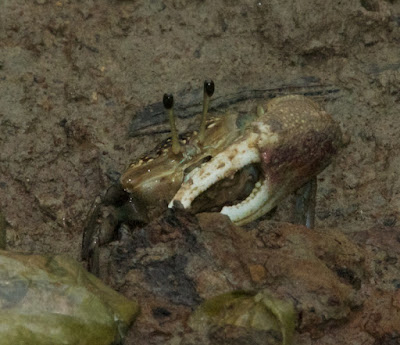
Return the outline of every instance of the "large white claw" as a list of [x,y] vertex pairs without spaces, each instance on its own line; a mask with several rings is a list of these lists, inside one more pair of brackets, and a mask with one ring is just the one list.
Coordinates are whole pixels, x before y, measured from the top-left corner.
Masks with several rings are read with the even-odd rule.
[[262,207],[267,203],[269,197],[270,197],[269,193],[267,179],[262,182],[258,181],[250,195],[246,199],[240,203],[236,205],[230,206],[226,206],[222,208],[221,213],[227,215],[231,220],[233,222],[239,225],[246,223],[252,220],[258,218],[254,215],[257,215]]
[[174,201],[179,201],[184,208],[190,208],[191,205],[194,199],[217,182],[227,177],[232,175],[237,171],[249,164],[260,162],[260,156],[258,148],[254,144],[258,137],[254,134],[247,139],[233,144],[224,151],[218,154],[196,171],[187,181],[183,183],[175,196],[170,203],[169,208],[173,207]]
[[287,195],[288,186],[290,185],[290,181],[285,183],[281,183],[278,188],[271,186],[267,177],[261,182],[257,182],[251,194],[244,200],[238,204],[231,206],[226,206],[222,208],[221,213],[226,215],[237,225],[242,225],[248,223],[257,219],[268,212],[276,206],[279,201]]

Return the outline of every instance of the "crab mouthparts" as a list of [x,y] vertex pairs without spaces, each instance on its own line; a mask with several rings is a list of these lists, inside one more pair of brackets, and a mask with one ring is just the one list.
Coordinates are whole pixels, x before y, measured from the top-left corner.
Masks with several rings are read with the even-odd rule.
[[[182,184],[175,196],[170,203],[168,207],[172,208],[175,202],[179,203],[182,207],[186,209],[190,208],[194,200],[201,194],[216,183],[230,176],[232,176],[247,165],[259,163],[261,162],[259,150],[252,144],[253,140],[239,142],[232,145],[226,150],[218,154],[212,159],[196,170],[190,178]],[[222,207],[221,213],[226,215],[235,223],[239,225],[244,224],[256,219],[274,207],[275,198],[271,199],[269,194],[268,181],[264,179],[257,182],[250,194],[246,199],[235,205]]]

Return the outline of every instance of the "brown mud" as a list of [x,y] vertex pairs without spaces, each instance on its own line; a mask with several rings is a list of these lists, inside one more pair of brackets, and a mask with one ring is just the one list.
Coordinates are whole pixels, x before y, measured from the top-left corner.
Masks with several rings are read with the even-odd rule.
[[323,105],[351,138],[350,143],[318,178],[316,226],[320,228],[335,227],[347,234],[400,229],[400,2],[396,0],[327,1],[323,0],[279,1],[210,1],[162,0],[144,1],[0,0],[0,211],[6,222],[8,248],[24,252],[47,253],[68,253],[78,259],[84,222],[92,202],[130,162],[150,149],[167,135],[159,103],[164,92],[174,92],[180,108],[180,129],[196,123],[192,116],[201,101],[200,89],[204,79],[212,78],[216,85],[214,108],[234,107],[241,110],[253,107],[260,98],[289,93],[308,93]]

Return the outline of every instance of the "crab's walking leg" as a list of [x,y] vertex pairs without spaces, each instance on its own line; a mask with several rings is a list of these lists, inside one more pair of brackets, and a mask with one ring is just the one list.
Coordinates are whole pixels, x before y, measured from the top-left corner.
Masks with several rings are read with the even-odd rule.
[[99,233],[99,225],[97,221],[100,216],[101,212],[101,198],[97,197],[92,205],[87,218],[87,222],[84,226],[81,253],[81,259],[87,261],[87,270],[97,276],[98,276],[99,272],[99,259],[100,253],[99,248],[100,244]]
[[317,187],[317,179],[318,178],[314,177],[302,186],[296,193],[295,219],[296,223],[304,225],[310,229],[314,228],[315,218],[316,195]]

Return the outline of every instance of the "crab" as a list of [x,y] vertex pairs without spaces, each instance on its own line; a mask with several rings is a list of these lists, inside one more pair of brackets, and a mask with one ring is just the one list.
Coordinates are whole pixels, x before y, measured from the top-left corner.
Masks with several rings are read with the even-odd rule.
[[82,251],[83,257],[87,258],[96,251],[100,244],[106,241],[98,230],[93,230],[100,214],[100,205],[115,205],[119,207],[117,221],[112,221],[112,228],[122,223],[139,224],[147,223],[164,212],[168,208],[183,208],[194,212],[211,211],[222,212],[238,225],[243,225],[256,220],[273,209],[288,195],[299,190],[302,191],[296,205],[303,215],[299,221],[311,228],[314,222],[314,206],[316,187],[316,176],[327,167],[342,145],[342,135],[339,124],[317,104],[312,100],[301,95],[292,95],[270,99],[258,106],[254,113],[244,116],[234,113],[229,113],[225,116],[207,118],[210,99],[214,92],[214,83],[208,80],[204,84],[204,99],[200,130],[178,136],[175,125],[174,100],[172,95],[164,95],[163,103],[170,122],[172,136],[145,156],[130,165],[122,175],[118,184],[110,188],[103,198],[99,198],[91,214],[84,236]]

